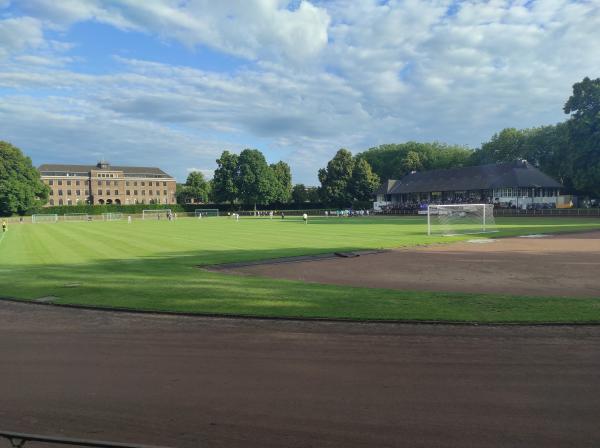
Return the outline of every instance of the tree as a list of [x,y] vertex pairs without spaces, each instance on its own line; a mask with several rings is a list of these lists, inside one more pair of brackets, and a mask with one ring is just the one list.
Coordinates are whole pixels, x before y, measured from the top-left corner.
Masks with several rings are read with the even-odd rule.
[[570,141],[570,150],[572,163],[573,185],[578,190],[595,195],[600,195],[600,78],[592,80],[587,77],[580,82],[574,84],[572,94],[564,105],[564,112],[571,115],[570,119],[567,121]]
[[197,203],[204,203],[208,202],[210,190],[210,184],[205,180],[204,175],[200,172],[195,171],[190,172],[184,185],[178,185],[176,195],[178,203],[183,204],[192,202]]
[[305,185],[303,184],[297,184],[293,186],[292,193],[292,201],[296,204],[300,204],[304,203],[308,201],[308,193]]
[[363,158],[369,162],[373,172],[383,180],[400,178],[414,170],[426,170],[459,167],[473,164],[472,156],[473,151],[465,147],[456,145],[449,145],[435,142],[431,143],[407,142],[400,144],[386,144],[372,148],[357,155],[358,158]]
[[409,172],[416,171],[422,168],[422,165],[419,153],[411,150],[407,152],[406,156],[402,162],[402,167],[404,171]]
[[353,169],[352,176],[349,186],[349,191],[353,197],[354,200],[363,201],[367,201],[371,199],[374,191],[379,186],[380,180],[378,176],[372,172],[371,166],[369,164],[365,159],[357,158]]
[[272,200],[275,202],[283,203],[287,203],[290,201],[292,192],[292,179],[290,167],[287,163],[280,161],[275,164],[271,164],[270,167],[273,172],[275,182],[274,189],[274,196]]
[[253,149],[245,149],[240,154],[238,160],[238,167],[236,181],[236,185],[239,197],[244,204],[253,205],[256,211],[256,204],[267,204],[273,201],[276,195],[277,186],[274,172],[268,165],[264,156],[259,150]]
[[352,200],[352,194],[349,189],[349,185],[352,178],[352,174],[355,162],[350,151],[342,148],[336,154],[333,159],[328,162],[327,167],[319,170],[318,177],[321,184],[320,194],[323,200],[328,203],[343,206],[349,205]]
[[46,203],[49,193],[49,189],[41,180],[39,172],[33,167],[31,159],[25,156],[20,149],[7,142],[0,141],[0,215],[7,216],[14,214],[24,214]]
[[228,151],[223,151],[220,158],[216,160],[218,166],[214,173],[212,184],[213,186],[212,194],[214,198],[215,202],[228,202],[233,206],[234,203],[238,196],[238,191],[236,181],[238,174],[238,155],[231,153]]

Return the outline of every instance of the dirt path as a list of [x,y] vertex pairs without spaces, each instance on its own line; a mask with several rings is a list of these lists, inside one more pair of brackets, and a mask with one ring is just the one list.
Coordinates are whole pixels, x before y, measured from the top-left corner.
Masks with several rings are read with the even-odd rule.
[[167,445],[177,447],[454,447],[600,447],[600,327],[511,327],[281,322],[133,315],[0,302],[0,423],[6,430]]
[[483,244],[470,242],[388,251],[383,253],[362,255],[356,258],[339,258],[237,267],[220,271],[227,272],[331,284],[408,290],[485,293],[543,296],[600,297],[600,231],[577,234],[547,236],[542,238],[506,238]]

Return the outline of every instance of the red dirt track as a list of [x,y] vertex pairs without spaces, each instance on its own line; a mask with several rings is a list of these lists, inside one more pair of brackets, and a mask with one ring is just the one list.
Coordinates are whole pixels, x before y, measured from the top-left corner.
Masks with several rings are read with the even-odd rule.
[[[600,326],[513,327],[337,323],[199,318],[90,311],[0,301],[0,428],[6,430],[181,447],[527,447],[600,447]],[[10,446],[0,439],[0,447]]]
[[485,293],[539,296],[600,297],[600,231],[577,234],[549,235],[542,238],[501,238],[485,244],[467,242],[387,251],[383,253],[369,254],[354,258],[332,258],[284,263],[261,264],[221,269],[222,272],[256,275],[295,280],[343,285],[422,291]]

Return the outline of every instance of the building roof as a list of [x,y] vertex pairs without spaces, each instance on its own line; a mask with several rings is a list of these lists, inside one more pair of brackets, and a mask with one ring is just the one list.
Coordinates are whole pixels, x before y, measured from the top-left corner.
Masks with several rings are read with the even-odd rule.
[[381,194],[389,194],[389,193],[393,188],[398,181],[396,180],[386,180],[388,181],[384,181],[376,191],[375,193],[376,195]]
[[156,167],[119,166],[106,165],[108,168],[100,168],[99,165],[82,165],[60,164],[41,164],[38,169],[42,175],[52,173],[88,173],[92,170],[107,171],[121,171],[126,175],[138,175],[142,176],[147,175],[154,177],[167,177],[171,178],[171,176],[162,170]]
[[[378,191],[379,194],[395,194],[446,191],[481,190],[496,188],[513,187],[560,188],[562,185],[524,160],[504,163],[417,172],[410,173],[397,181],[384,193]],[[385,182],[380,189],[386,187]]]

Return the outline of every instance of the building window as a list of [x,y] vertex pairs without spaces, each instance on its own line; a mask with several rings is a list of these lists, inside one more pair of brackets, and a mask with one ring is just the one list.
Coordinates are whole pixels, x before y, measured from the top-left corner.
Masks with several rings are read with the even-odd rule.
[[160,196],[160,191],[158,190],[156,190],[156,195],[159,196]]
[[167,182],[165,181],[163,181],[163,186],[167,186]]
[[49,204],[52,206],[54,206],[54,199],[50,199]]
[[145,196],[146,192],[147,191],[143,190],[141,192],[142,196]]
[[141,182],[141,186],[145,186],[145,182]]
[[151,190],[148,191],[150,196],[154,195],[153,194],[153,191]]
[[54,190],[50,190],[50,194],[49,192],[50,196],[54,195]]
[[134,186],[137,186],[138,185],[137,181],[134,181]]
[[119,191],[117,190],[115,190],[114,193],[115,195],[119,195]]
[[163,193],[166,197],[168,193],[167,194],[167,190],[163,190]]
[[130,196],[130,190],[126,190],[126,195],[129,196]]
[[118,181],[114,181],[113,184],[115,186],[119,185],[118,184]]
[[102,194],[102,190],[98,190],[98,195],[101,196]]
[[101,186],[102,185],[102,181],[100,180],[98,180],[97,183],[98,186]]
[[71,196],[72,192],[71,190],[67,190],[67,196]]
[[67,200],[67,205],[71,206],[72,204],[72,200],[70,199]]
[[128,181],[126,181],[126,186],[130,186],[130,182]]
[[63,205],[63,199],[59,199],[59,205]]
[[137,196],[138,195],[138,191],[136,190],[134,190],[134,195]]
[[71,184],[71,180],[67,180],[66,182],[67,186],[70,186]]
[[80,186],[80,180],[77,180],[76,182],[76,186]]
[[49,182],[49,185],[54,185],[54,181],[53,180],[49,180],[48,184]]
[[81,190],[76,190],[76,195],[79,196],[81,195]]
[[62,186],[62,180],[58,180],[58,185],[61,186]]
[[58,195],[61,196],[63,195],[63,190],[58,190]]

